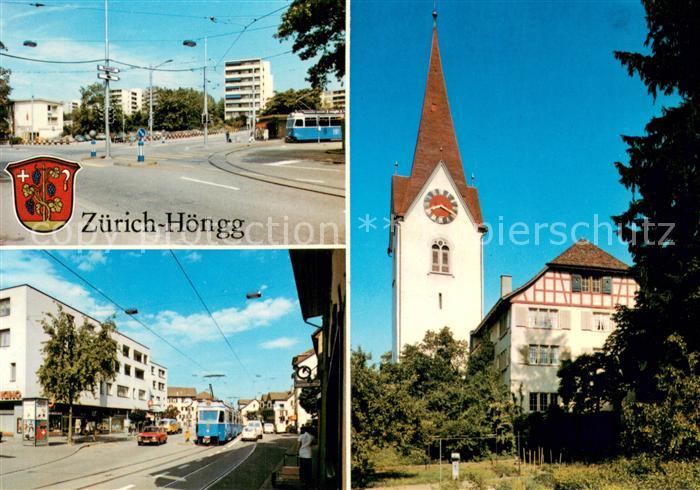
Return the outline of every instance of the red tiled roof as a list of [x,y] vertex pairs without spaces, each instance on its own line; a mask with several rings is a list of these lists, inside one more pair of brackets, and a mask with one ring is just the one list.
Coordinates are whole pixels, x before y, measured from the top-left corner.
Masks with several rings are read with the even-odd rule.
[[394,176],[392,182],[392,206],[394,214],[403,215],[414,201],[439,162],[443,161],[456,185],[477,225],[482,225],[482,216],[477,192],[475,188],[467,185],[453,125],[441,62],[437,33],[435,28],[433,34],[430,62],[421,118],[410,177]]
[[192,387],[167,387],[167,397],[196,397],[196,389]]
[[603,250],[587,241],[582,239],[578,241],[554,259],[548,263],[548,265],[577,267],[607,269],[625,271],[629,269],[629,266]]

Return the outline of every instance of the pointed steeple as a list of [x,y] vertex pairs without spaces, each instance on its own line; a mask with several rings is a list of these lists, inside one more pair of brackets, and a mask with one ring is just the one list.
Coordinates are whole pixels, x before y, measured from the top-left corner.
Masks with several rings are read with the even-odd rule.
[[442,67],[437,33],[437,29],[434,25],[433,32],[430,62],[418,135],[414,156],[411,177],[427,179],[439,161],[444,161],[452,176],[458,186],[467,185],[463,170],[451,114]]
[[438,164],[443,161],[478,226],[482,224],[482,219],[478,196],[475,188],[468,186],[464,173],[452,119],[442,67],[437,31],[437,11],[432,11],[434,20],[430,61],[421,117],[410,177],[394,176],[392,205],[394,214],[402,215],[416,198]]

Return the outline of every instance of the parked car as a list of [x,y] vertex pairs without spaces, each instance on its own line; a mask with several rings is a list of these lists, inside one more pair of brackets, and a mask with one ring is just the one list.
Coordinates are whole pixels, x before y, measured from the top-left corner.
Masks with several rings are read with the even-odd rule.
[[74,138],[76,142],[83,142],[87,140],[82,135],[78,134],[77,136],[76,134]]
[[147,426],[137,435],[137,442],[139,446],[146,444],[155,444],[160,445],[166,443],[168,437],[166,432],[164,428],[155,426]]
[[243,429],[242,431],[241,440],[246,441],[255,441],[259,439],[259,436],[256,429],[252,426],[250,425],[246,425]]
[[267,434],[274,434],[275,432],[275,425],[271,423],[265,423],[263,427],[263,432]]
[[259,439],[263,437],[263,426],[261,422],[257,420],[252,420],[254,421],[249,421],[246,425],[246,427],[250,426],[251,427],[255,430],[256,436]]
[[123,132],[119,132],[114,136],[113,141],[116,143],[125,142],[127,139],[127,135]]
[[158,427],[164,428],[167,434],[176,434],[182,432],[182,429],[180,424],[176,419],[167,418],[159,420]]
[[106,137],[104,133],[98,133],[95,139],[98,140],[106,140]]

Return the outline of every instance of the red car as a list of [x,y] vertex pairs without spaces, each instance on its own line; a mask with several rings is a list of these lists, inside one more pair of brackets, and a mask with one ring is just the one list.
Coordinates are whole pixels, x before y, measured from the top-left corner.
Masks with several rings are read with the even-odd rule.
[[168,437],[166,432],[164,428],[153,426],[147,426],[138,434],[137,439],[138,445],[140,446],[144,444],[156,444],[158,445],[166,443]]

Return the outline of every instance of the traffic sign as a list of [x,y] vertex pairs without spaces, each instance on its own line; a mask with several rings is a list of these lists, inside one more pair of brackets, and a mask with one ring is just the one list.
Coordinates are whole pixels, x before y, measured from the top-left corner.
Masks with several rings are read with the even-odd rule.
[[119,68],[115,67],[108,66],[102,65],[97,65],[97,70],[112,73],[118,73],[120,72]]
[[98,73],[98,78],[101,79],[113,81],[118,81],[121,79],[117,76],[109,73]]
[[139,130],[137,132],[137,137],[141,139],[142,139],[146,136],[146,132],[144,128],[139,128]]

